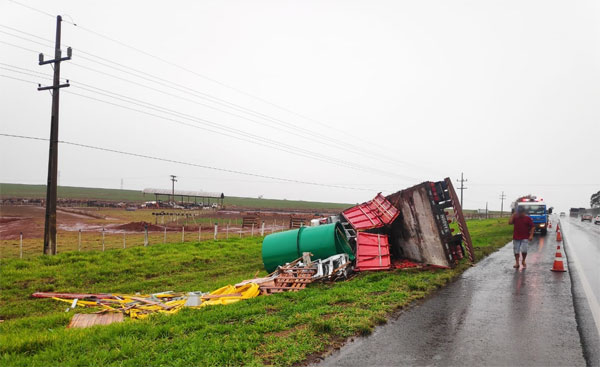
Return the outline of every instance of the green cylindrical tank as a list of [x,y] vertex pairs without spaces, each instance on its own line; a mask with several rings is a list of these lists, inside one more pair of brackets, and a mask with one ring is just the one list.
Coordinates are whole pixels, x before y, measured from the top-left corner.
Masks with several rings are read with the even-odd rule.
[[312,227],[303,227],[293,230],[271,234],[265,237],[262,246],[262,257],[265,268],[267,272],[272,273],[278,266],[292,261],[302,256],[302,252],[309,252],[313,254],[312,259],[323,259],[341,253],[347,253],[353,261],[354,255],[348,243],[344,230],[340,223],[334,223]]

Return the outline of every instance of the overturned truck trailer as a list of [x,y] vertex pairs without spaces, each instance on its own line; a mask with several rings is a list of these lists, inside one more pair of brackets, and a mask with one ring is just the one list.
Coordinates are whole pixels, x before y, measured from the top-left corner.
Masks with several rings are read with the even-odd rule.
[[[453,267],[464,256],[462,244],[470,261],[474,262],[474,254],[471,240],[459,201],[450,179],[446,178],[445,180],[436,182],[425,182],[407,189],[399,191],[386,197],[400,213],[397,219],[391,224],[389,241],[392,252],[396,257],[406,258],[418,262],[445,267]],[[449,209],[452,209],[454,217],[458,225],[460,233],[455,235],[449,225]]]

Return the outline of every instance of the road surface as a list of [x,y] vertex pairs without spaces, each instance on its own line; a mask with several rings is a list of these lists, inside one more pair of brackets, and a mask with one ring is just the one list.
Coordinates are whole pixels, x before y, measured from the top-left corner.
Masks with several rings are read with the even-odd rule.
[[586,358],[591,365],[600,366],[600,226],[589,222],[581,222],[580,218],[560,218],[561,225],[571,274],[576,314],[586,354]]
[[586,361],[575,314],[572,292],[570,273],[551,272],[557,246],[553,229],[546,237],[536,237],[529,247],[528,268],[516,270],[512,268],[514,261],[511,243],[462,274],[457,281],[442,289],[421,304],[403,313],[396,319],[376,329],[372,336],[356,339],[322,361],[318,366],[396,366],[403,365],[480,366],[585,366]]

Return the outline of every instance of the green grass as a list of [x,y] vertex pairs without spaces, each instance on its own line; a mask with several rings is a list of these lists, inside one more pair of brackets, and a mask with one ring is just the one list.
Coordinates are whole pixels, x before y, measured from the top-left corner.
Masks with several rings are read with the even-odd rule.
[[[140,203],[155,200],[154,195],[144,195],[141,191],[97,188],[93,188],[58,186],[58,198],[88,200],[135,202]],[[343,209],[353,205],[352,204],[338,203],[317,202],[297,200],[263,199],[242,197],[226,196],[224,203],[225,206],[232,206],[248,208],[297,209]],[[46,194],[46,185],[11,184],[0,183],[0,199],[5,198],[28,198],[32,199],[45,198]]]
[[[230,305],[209,307],[197,310],[186,309],[172,316],[157,315],[146,320],[127,320],[123,323],[84,329],[65,329],[74,311],[65,313],[66,304],[50,300],[29,298],[34,291],[97,292],[141,292],[210,290],[251,277],[260,269],[263,274],[260,251],[261,238],[245,238],[226,241],[162,245],[103,252],[65,253],[52,257],[39,256],[26,260],[9,259],[2,262],[1,269],[0,316],[7,320],[0,324],[0,364],[13,366],[58,365],[121,365],[134,366],[157,365],[291,365],[323,352],[355,335],[368,335],[377,324],[385,323],[390,314],[449,282],[469,266],[466,262],[451,270],[374,272],[361,274],[349,281],[327,284],[315,284],[300,292],[259,297]],[[510,240],[511,229],[503,220],[469,221],[469,226],[476,248],[476,258],[480,259]]]

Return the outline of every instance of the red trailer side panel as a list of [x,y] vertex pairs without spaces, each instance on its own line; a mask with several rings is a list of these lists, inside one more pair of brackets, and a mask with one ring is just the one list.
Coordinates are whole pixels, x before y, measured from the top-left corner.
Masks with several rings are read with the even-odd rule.
[[374,199],[365,203],[355,206],[344,211],[343,214],[350,224],[357,230],[363,230],[381,227],[391,223],[395,220],[399,213],[398,209],[391,204],[380,192]]
[[361,271],[368,270],[383,270],[391,268],[391,264],[389,244],[387,235],[374,234],[370,233],[360,232],[357,235],[356,262],[355,270]]

